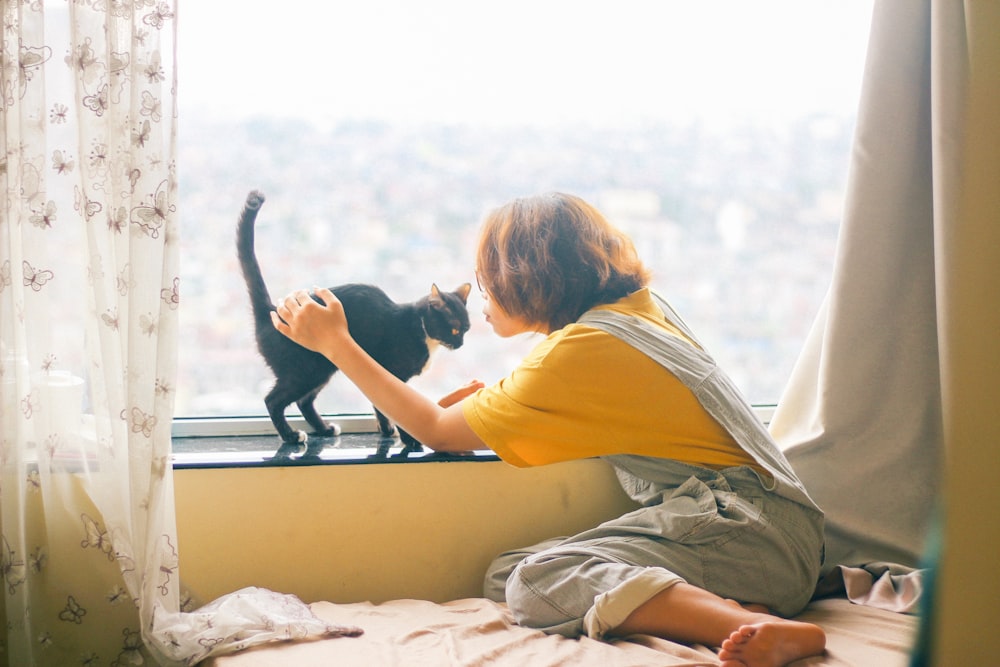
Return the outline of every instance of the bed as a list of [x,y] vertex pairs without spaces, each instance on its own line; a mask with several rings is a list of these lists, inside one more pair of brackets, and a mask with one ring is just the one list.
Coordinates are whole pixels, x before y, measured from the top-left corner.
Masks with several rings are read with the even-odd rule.
[[[468,666],[490,665],[529,666],[619,667],[720,665],[714,651],[705,646],[688,646],[641,634],[607,643],[585,637],[573,640],[517,626],[505,606],[482,598],[468,598],[442,603],[410,599],[394,600],[379,604],[367,603],[337,604],[321,601],[310,606],[317,616],[333,624],[360,627],[364,632],[359,636],[295,642],[265,644],[238,653],[217,657],[204,663],[207,667],[269,667],[288,664],[300,667],[363,667],[399,665]],[[814,600],[798,618],[819,624],[828,633],[827,654],[794,662],[795,667],[902,667],[908,664],[917,621],[916,616],[855,603],[843,596]]]
[[[358,627],[361,635],[266,644],[205,660],[204,667],[429,665],[574,666],[719,665],[715,652],[708,647],[683,645],[647,636],[634,636],[608,643],[584,638],[572,640],[517,626],[505,606],[480,598],[482,574],[494,554],[556,534],[568,534],[634,507],[604,462],[588,460],[521,470],[495,460],[421,463],[177,470],[179,534],[184,546],[182,568],[189,586],[203,599],[212,599],[246,586],[259,586],[307,601],[314,614],[331,625]],[[917,629],[921,592],[920,569],[876,563],[863,567],[836,567],[818,589],[818,596],[799,617],[819,624],[828,634],[828,652],[823,656],[800,661],[795,666],[888,667],[907,665]],[[218,525],[238,525],[252,515],[256,531],[219,531]],[[281,537],[267,540],[255,539],[263,534]]]

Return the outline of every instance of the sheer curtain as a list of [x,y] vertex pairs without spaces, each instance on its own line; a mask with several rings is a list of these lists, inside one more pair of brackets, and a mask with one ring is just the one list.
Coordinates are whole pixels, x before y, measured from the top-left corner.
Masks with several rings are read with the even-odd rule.
[[[995,118],[998,91],[985,87],[997,63],[997,14],[994,3],[965,3],[931,0],[876,0],[842,231],[831,291],[812,330],[771,423],[771,430],[816,500],[827,512],[827,571],[844,574],[851,594],[851,572],[866,571],[874,588],[858,592],[901,610],[913,610],[920,591],[919,569],[929,527],[942,495],[946,459],[982,443],[948,438],[946,407],[961,411],[980,403],[982,392],[997,381],[985,355],[976,369],[975,346],[961,348],[956,331],[983,336],[992,327],[993,348],[998,331],[995,288],[998,258],[997,219],[989,219],[981,205],[985,192],[997,192],[996,147],[980,145],[991,140],[985,118]],[[884,596],[876,592],[880,580],[885,580]]]
[[142,664],[144,655],[164,664],[190,664],[208,655],[266,640],[353,632],[324,625],[297,599],[258,589],[238,591],[194,612],[183,612],[173,500],[170,438],[180,302],[177,234],[175,4],[158,0],[112,1],[104,3],[3,2],[0,138],[5,149],[0,157],[0,401],[0,571],[4,600],[6,658],[9,665]]

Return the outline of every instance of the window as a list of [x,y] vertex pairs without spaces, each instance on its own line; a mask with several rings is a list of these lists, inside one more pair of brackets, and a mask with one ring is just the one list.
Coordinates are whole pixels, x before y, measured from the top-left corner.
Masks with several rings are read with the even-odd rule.
[[[259,188],[269,197],[258,219],[257,252],[274,298],[297,288],[354,281],[378,283],[397,301],[415,300],[436,283],[448,289],[472,279],[474,241],[484,211],[514,196],[558,189],[582,195],[630,233],[655,273],[654,285],[673,303],[754,404],[776,402],[830,281],[872,1],[810,3],[768,0],[758,2],[514,1],[485,6],[453,0],[297,4],[254,12],[235,0],[186,3],[179,27],[181,125],[180,180],[183,326],[176,410],[178,417],[260,416],[272,376],[255,350],[248,304],[232,241],[236,218],[248,190]],[[443,394],[474,377],[490,382],[503,377],[537,340],[496,338],[478,315],[482,303],[474,289],[469,303],[473,326],[461,350],[438,350],[429,369],[411,383],[433,396]],[[317,403],[325,414],[368,414],[371,407],[347,379],[336,375]]]

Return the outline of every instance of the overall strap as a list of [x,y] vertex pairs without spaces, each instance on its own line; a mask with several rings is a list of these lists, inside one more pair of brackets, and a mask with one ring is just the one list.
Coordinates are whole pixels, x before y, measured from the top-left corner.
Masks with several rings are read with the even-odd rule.
[[[816,507],[765,427],[734,383],[717,365],[708,352],[677,337],[666,330],[636,318],[607,310],[593,309],[582,315],[578,322],[601,330],[620,339],[648,356],[673,374],[691,391],[706,410],[758,464],[773,476],[773,490],[782,496],[811,507]],[[690,329],[667,302],[654,293],[654,297],[664,312],[664,317],[692,340],[696,340]]]

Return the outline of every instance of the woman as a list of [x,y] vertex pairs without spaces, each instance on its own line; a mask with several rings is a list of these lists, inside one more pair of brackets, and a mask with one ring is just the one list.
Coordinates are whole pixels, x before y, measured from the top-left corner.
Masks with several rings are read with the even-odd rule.
[[295,341],[328,357],[390,418],[434,451],[454,452],[489,448],[514,466],[530,466],[598,455],[612,464],[625,490],[642,508],[573,537],[561,538],[498,556],[486,576],[486,596],[507,603],[520,624],[568,636],[606,637],[645,633],[676,641],[718,646],[725,667],[777,666],[824,651],[825,637],[819,626],[785,619],[803,609],[811,596],[822,559],[822,515],[741,395],[669,306],[648,289],[649,275],[629,239],[588,203],[574,196],[556,193],[511,201],[488,214],[480,236],[476,272],[485,300],[485,318],[500,337],[535,331],[547,336],[508,377],[488,389],[475,381],[436,404],[385,371],[351,340],[341,305],[328,290],[316,290],[325,307],[300,290],[283,301],[273,319],[276,327]]

